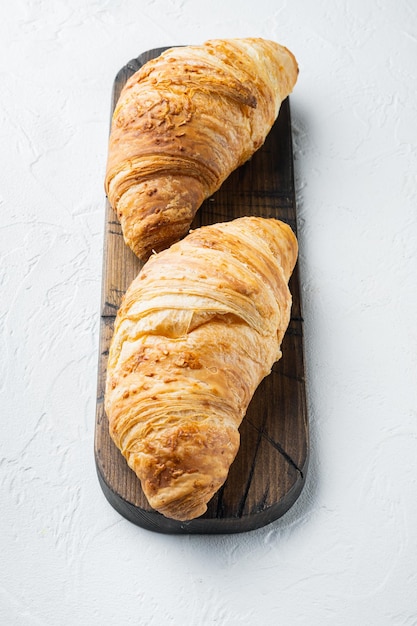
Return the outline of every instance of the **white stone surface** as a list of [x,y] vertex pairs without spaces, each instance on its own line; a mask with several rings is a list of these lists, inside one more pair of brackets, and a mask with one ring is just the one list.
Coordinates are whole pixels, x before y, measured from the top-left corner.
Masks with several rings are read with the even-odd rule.
[[[260,0],[200,1],[182,0],[18,0],[2,3],[0,14],[0,280],[1,392],[0,449],[0,624],[7,626],[173,625],[412,626],[417,625],[417,333],[416,329],[417,235],[417,4],[409,0]],[[311,463],[306,486],[295,506],[280,520],[257,532],[228,536],[166,536],[148,532],[122,519],[105,500],[96,478],[93,450],[104,207],[103,183],[112,81],[120,67],[146,49],[167,45],[199,43],[210,37],[261,36],[285,43],[297,56],[301,72],[292,100],[311,439]]]

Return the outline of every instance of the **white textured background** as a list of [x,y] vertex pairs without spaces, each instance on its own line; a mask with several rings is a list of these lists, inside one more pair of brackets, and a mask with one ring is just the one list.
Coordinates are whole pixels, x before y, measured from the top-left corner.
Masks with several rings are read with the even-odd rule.
[[[186,0],[17,0],[0,4],[0,338],[0,431],[0,624],[7,626],[173,625],[412,626],[417,625],[417,292],[417,4],[412,0],[230,0],[198,1]],[[299,60],[300,76],[292,98],[311,437],[311,463],[306,487],[297,503],[282,519],[259,531],[233,536],[169,536],[150,533],[122,519],[105,500],[95,476],[93,447],[104,209],[103,183],[112,82],[120,67],[143,51],[159,46],[202,42],[209,37],[262,36],[286,44]]]

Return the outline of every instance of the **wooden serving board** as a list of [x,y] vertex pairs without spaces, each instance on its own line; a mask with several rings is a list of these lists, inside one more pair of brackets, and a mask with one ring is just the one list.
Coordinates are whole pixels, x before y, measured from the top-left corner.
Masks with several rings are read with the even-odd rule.
[[[144,496],[139,481],[111,440],[103,404],[108,351],[113,329],[114,318],[123,295],[142,265],[124,243],[120,226],[113,211],[107,201],[106,212],[100,339],[100,352],[95,437],[95,458],[99,482],[108,501],[124,517],[143,528],[164,533],[201,534],[237,533],[259,528],[279,518],[294,504],[304,485],[308,463],[309,442],[304,373],[303,337],[298,264],[289,282],[293,298],[292,317],[282,345],[283,356],[256,391],[240,429],[241,445],[226,482],[210,502],[206,513],[199,518],[185,523],[168,519],[151,509]],[[279,116],[264,145],[252,158],[229,177],[218,192],[206,201],[198,212],[192,228],[248,215],[279,218],[297,231],[294,185],[290,108],[288,98],[282,105]],[[125,81],[146,62],[161,53],[165,48],[147,51],[129,62],[116,76],[113,88],[112,112]]]

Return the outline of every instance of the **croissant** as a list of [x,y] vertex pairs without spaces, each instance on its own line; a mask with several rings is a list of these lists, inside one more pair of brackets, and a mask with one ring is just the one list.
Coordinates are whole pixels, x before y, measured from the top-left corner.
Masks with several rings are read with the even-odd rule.
[[107,196],[120,221],[125,242],[141,260],[146,260],[152,251],[160,251],[185,235],[201,203],[216,191],[232,171],[249,159],[264,142],[278,114],[281,103],[292,91],[298,72],[297,62],[291,52],[277,43],[257,38],[211,40],[202,45],[171,48],[147,63],[128,80],[121,93],[113,114],[109,142],[105,186]]
[[161,253],[152,255],[126,292],[117,316],[108,359],[105,402],[111,436],[139,480],[151,507],[169,518],[185,521],[200,516],[206,511],[208,502],[225,481],[239,447],[239,427],[256,388],[281,356],[280,345],[289,322],[292,302],[288,282],[296,261],[298,249],[296,236],[288,225],[275,219],[244,217],[232,221],[199,228]]

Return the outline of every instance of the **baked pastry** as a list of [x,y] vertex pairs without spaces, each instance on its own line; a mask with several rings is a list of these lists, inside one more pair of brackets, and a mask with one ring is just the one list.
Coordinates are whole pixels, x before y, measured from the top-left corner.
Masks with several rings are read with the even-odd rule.
[[297,258],[297,240],[290,226],[278,220],[255,217],[243,217],[233,221],[202,227],[161,253],[152,255],[128,289],[118,312],[108,358],[105,403],[112,438],[141,482],[143,490],[152,508],[172,519],[189,520],[204,514],[210,499],[224,482],[239,447],[239,427],[256,388],[281,356],[280,346],[290,318],[291,300],[288,282]]
[[106,194],[120,221],[125,241],[140,259],[146,260],[152,251],[160,251],[186,234],[197,210],[204,200],[215,192],[232,171],[249,159],[264,142],[278,114],[281,102],[290,94],[297,79],[298,65],[292,53],[277,43],[258,38],[211,40],[202,45],[171,48],[147,63],[128,80],[121,93],[112,117],[105,182]]

